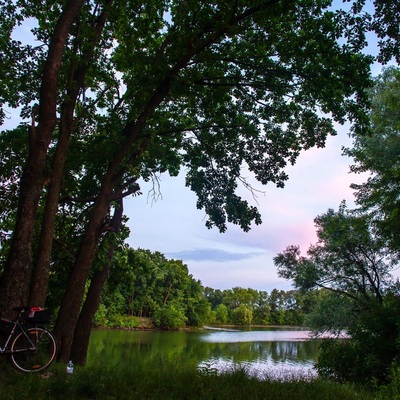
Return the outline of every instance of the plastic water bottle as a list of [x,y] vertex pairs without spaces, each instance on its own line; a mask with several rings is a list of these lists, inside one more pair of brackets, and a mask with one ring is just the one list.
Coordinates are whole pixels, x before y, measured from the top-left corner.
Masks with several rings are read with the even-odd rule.
[[66,370],[67,374],[73,374],[74,372],[74,366],[71,360],[70,360],[67,365],[67,366]]

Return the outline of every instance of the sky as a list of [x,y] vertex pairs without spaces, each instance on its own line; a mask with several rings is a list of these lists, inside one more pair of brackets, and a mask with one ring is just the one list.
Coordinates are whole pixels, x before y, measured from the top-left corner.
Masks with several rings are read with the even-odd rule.
[[143,196],[125,199],[124,209],[129,218],[130,236],[127,241],[132,248],[140,248],[159,251],[169,258],[182,260],[188,267],[190,274],[205,286],[223,290],[232,288],[237,286],[270,292],[273,288],[287,290],[292,289],[291,282],[278,277],[273,261],[273,257],[290,245],[299,245],[304,255],[310,245],[316,242],[314,218],[332,208],[337,210],[342,200],[345,200],[349,208],[354,208],[354,196],[350,184],[363,182],[367,177],[350,173],[348,169],[353,160],[342,155],[342,147],[351,145],[347,127],[338,127],[339,135],[328,138],[325,148],[313,149],[303,152],[295,165],[286,169],[290,177],[283,189],[268,185],[254,184],[262,193],[257,193],[257,200],[253,200],[251,194],[243,190],[242,192],[252,204],[258,206],[263,221],[262,225],[254,226],[247,234],[235,225],[229,225],[226,233],[221,233],[216,229],[205,228],[205,212],[196,208],[196,195],[185,186],[183,174],[175,178],[164,175],[160,177],[160,195],[155,201],[151,194],[152,184],[142,185]]

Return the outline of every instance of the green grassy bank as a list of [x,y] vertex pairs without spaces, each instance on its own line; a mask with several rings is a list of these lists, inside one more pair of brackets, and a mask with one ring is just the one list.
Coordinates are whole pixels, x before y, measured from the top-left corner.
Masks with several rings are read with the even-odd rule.
[[103,365],[94,365],[83,368],[75,368],[74,375],[66,375],[65,366],[54,364],[45,374],[24,374],[14,371],[8,364],[1,362],[0,400],[57,399],[80,400],[148,399],[161,400],[197,399],[234,400],[246,399],[291,400],[371,400],[376,397],[361,389],[356,389],[352,386],[317,380],[309,382],[305,381],[280,382],[272,381],[261,381],[247,376],[243,370],[236,371],[226,375],[218,376],[211,372],[204,374],[193,368],[160,364],[159,368],[146,368],[145,364],[127,367],[123,365],[112,369],[107,367],[105,359]]

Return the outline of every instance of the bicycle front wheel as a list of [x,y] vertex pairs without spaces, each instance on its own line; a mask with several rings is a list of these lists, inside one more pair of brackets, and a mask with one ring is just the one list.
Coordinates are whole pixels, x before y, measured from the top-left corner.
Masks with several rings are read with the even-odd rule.
[[12,342],[11,349],[11,361],[18,370],[25,372],[35,372],[40,371],[48,367],[54,359],[56,354],[56,343],[54,338],[50,332],[42,328],[30,328],[23,332],[19,333]]

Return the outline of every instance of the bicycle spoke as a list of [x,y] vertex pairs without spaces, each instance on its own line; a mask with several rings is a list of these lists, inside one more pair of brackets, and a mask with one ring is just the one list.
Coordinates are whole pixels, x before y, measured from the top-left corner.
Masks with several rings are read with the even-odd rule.
[[39,371],[44,369],[50,365],[54,358],[56,350],[55,341],[51,334],[47,331],[41,328],[31,328],[26,331],[27,336],[22,332],[15,338],[11,346],[12,356],[11,354],[11,359],[16,368],[22,371],[27,372]]

